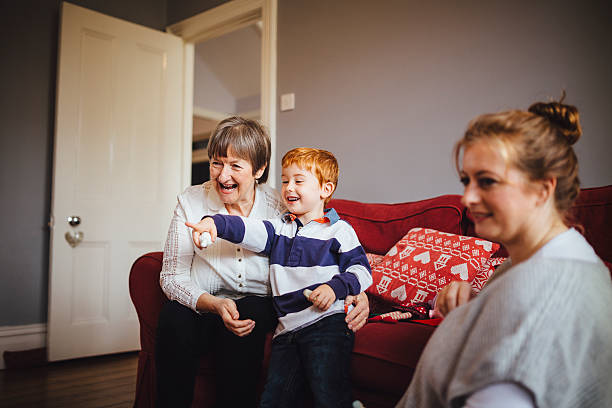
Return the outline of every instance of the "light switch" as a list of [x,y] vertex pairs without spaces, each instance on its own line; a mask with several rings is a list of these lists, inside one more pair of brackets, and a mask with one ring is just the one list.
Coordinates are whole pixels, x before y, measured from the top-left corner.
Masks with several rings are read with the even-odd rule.
[[286,111],[295,109],[295,94],[293,93],[287,93],[289,94],[285,94],[281,95],[280,108],[281,111]]

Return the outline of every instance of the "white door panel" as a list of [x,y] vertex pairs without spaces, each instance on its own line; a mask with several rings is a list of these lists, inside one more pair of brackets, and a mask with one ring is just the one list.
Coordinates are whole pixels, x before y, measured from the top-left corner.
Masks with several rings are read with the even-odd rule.
[[[63,2],[59,58],[52,210],[55,221],[51,237],[48,349],[50,361],[139,349],[138,322],[128,294],[128,275],[132,261],[145,252],[161,250],[177,195],[188,181],[183,173],[182,106],[182,40],[177,37],[114,18]],[[77,231],[84,233],[82,242],[72,249],[63,234]],[[67,216],[79,216],[82,224],[72,228],[67,221]]]

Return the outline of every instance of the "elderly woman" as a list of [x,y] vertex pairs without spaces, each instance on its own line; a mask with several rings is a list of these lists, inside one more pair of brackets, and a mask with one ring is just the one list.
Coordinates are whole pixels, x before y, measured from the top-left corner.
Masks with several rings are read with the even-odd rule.
[[[220,239],[205,249],[197,249],[192,242],[190,230],[184,223],[199,221],[204,214],[229,214],[265,219],[276,218],[285,210],[276,191],[264,184],[267,179],[271,150],[269,137],[261,125],[254,121],[238,117],[231,117],[221,122],[212,134],[208,148],[210,163],[210,180],[202,185],[188,187],[180,196],[170,226],[165,247],[160,283],[164,292],[171,301],[165,304],[160,314],[156,341],[157,405],[161,407],[189,407],[193,398],[194,385],[200,354],[212,349],[216,358],[216,383],[217,407],[246,407],[255,406],[266,334],[275,328],[277,323],[271,300],[268,259]],[[368,313],[367,297],[362,293],[358,297],[347,299],[347,303],[353,303],[357,306],[346,317],[349,327],[356,331],[365,324]]]
[[[612,307],[612,285],[608,270],[582,235],[568,225],[567,214],[579,192],[577,160],[572,147],[581,135],[578,112],[573,106],[553,102],[533,104],[528,111],[514,111],[482,115],[471,122],[463,138],[456,146],[456,163],[465,189],[463,199],[473,218],[477,235],[504,244],[511,256],[495,273],[481,292],[471,299],[469,283],[454,283],[441,292],[437,300],[437,307],[446,317],[429,341],[421,357],[413,380],[397,407],[608,407],[612,401]],[[462,166],[458,161],[462,152]]]

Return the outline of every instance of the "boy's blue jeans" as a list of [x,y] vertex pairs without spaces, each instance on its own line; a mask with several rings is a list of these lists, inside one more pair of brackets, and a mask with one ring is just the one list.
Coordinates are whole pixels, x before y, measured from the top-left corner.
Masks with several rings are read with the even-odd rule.
[[315,407],[351,407],[352,401],[349,369],[354,341],[354,334],[347,326],[344,313],[338,313],[324,318],[317,322],[302,329],[278,336],[273,340],[267,380],[261,399],[260,408],[283,407],[294,407],[303,405],[306,390],[311,389]]

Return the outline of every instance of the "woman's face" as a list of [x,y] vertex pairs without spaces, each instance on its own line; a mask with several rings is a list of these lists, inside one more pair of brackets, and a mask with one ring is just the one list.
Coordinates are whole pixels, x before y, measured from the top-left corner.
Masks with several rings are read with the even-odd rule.
[[211,180],[215,181],[215,187],[223,203],[227,205],[232,205],[242,203],[252,203],[254,199],[254,188],[256,180],[263,173],[263,169],[258,170],[254,176],[253,171],[253,167],[250,161],[237,157],[230,146],[227,151],[227,157],[212,157],[210,163],[210,176]]
[[476,234],[484,238],[502,243],[507,246],[523,242],[532,225],[536,224],[539,194],[536,183],[529,180],[524,173],[506,162],[500,152],[489,144],[484,142],[477,142],[465,149],[463,159],[463,168],[460,174],[461,180],[465,187],[462,203],[468,208],[474,220]]

